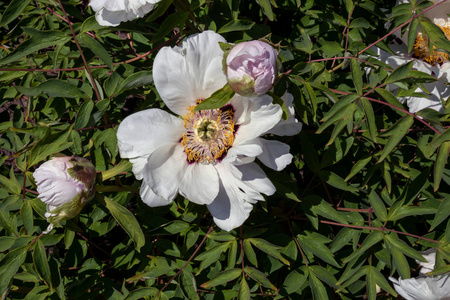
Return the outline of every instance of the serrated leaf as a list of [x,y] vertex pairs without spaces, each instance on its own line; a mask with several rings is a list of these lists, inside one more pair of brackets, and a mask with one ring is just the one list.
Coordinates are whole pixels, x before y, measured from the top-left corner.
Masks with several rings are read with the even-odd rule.
[[221,27],[217,32],[217,33],[221,34],[229,32],[238,31],[242,31],[249,30],[254,26],[255,22],[249,20],[241,19],[237,19],[229,22]]
[[279,251],[279,247],[270,243],[263,239],[257,238],[248,238],[250,239],[246,239],[257,248],[271,256],[279,260],[283,263],[287,265],[290,265],[289,261],[283,257]]
[[140,226],[138,222],[132,213],[127,209],[121,205],[113,201],[107,197],[102,197],[101,201],[111,213],[114,218],[117,222],[125,231],[134,242],[137,251],[139,252],[141,247],[145,245],[145,237]]
[[16,274],[20,267],[25,261],[26,255],[27,255],[28,245],[23,246],[15,249],[6,254],[0,261],[0,295],[4,295],[5,291],[6,291],[13,276]]
[[226,283],[233,280],[237,278],[242,274],[242,270],[240,269],[229,269],[231,270],[226,270],[217,274],[214,278],[206,282],[201,285],[202,288],[209,288]]
[[220,108],[226,105],[231,99],[234,95],[235,93],[227,83],[225,86],[220,89],[216,91],[209,97],[197,105],[194,109],[194,111],[196,111],[214,109]]

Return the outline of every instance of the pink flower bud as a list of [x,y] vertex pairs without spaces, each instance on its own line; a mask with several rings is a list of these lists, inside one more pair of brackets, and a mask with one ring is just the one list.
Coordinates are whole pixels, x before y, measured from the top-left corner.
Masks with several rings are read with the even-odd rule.
[[94,188],[96,172],[94,167],[90,161],[84,158],[76,157],[53,157],[52,159],[42,164],[33,174],[36,182],[39,199],[47,205],[47,211],[46,216],[49,222],[53,224],[75,217],[81,210],[87,202],[91,200],[95,192]]
[[270,90],[275,80],[277,74],[276,63],[278,52],[271,46],[267,43],[255,40],[238,44],[232,48],[226,59],[227,73],[227,80],[232,89],[237,93],[243,96],[261,95]]

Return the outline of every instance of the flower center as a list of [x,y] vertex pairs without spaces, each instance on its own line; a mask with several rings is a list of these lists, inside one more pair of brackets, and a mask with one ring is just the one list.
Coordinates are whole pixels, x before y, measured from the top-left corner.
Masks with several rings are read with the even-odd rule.
[[[414,48],[415,56],[420,59],[424,60],[433,66],[437,64],[441,64],[449,60],[449,56],[447,53],[434,50],[430,52],[428,44],[428,39],[425,35],[425,38],[422,33],[418,33],[415,41]],[[449,40],[450,38],[450,23],[446,23],[437,25],[444,33]],[[432,49],[435,49],[434,45]]]
[[[195,105],[188,108],[189,111],[184,118],[184,126],[186,130],[181,139],[181,144],[185,150],[187,156],[187,160],[192,163],[195,162],[206,164],[215,163],[226,155],[227,150],[232,146],[234,139],[235,124],[233,120],[234,114],[234,110],[230,104],[219,109],[203,110],[194,112]],[[198,103],[203,100],[199,100]]]

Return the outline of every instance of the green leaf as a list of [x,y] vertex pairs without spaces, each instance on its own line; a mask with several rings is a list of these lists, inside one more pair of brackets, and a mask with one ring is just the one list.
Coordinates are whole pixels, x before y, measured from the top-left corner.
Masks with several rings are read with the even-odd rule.
[[387,213],[386,208],[382,200],[374,190],[372,190],[368,197],[370,203],[377,217],[384,223],[387,219]]
[[290,265],[289,261],[283,257],[279,251],[280,247],[272,244],[263,239],[257,238],[248,238],[250,239],[246,239],[257,248],[271,256],[279,260],[283,263],[287,265]]
[[366,251],[379,242],[384,239],[384,235],[381,231],[377,230],[369,234],[365,239],[359,248],[351,254],[351,255],[344,259],[344,263],[350,262],[351,261],[357,258],[361,255]]
[[31,35],[31,38],[23,42],[10,54],[0,59],[0,65],[4,65],[16,61],[21,58],[27,55],[35,53],[40,50],[51,46],[60,45],[65,43],[71,40],[71,37],[67,35],[60,31],[41,31],[31,28],[25,27],[21,29],[23,29],[26,33]]
[[408,256],[416,260],[423,262],[427,262],[422,255],[411,247],[406,244],[403,240],[401,240],[393,234],[388,234],[385,236],[385,240],[389,242],[393,247],[401,252],[407,256]]
[[[325,129],[334,123],[339,120],[346,120],[350,118],[352,118],[353,114],[357,107],[356,103],[351,103],[338,111],[325,121],[319,128],[316,132],[318,134],[322,133]],[[326,117],[328,117],[328,113]]]
[[313,212],[315,215],[319,215],[326,218],[340,223],[347,224],[348,223],[345,217],[341,215],[341,213],[337,211],[333,208],[331,204],[326,201],[321,197],[317,195],[308,195],[302,199],[302,206],[304,210]]
[[336,261],[331,251],[328,247],[324,245],[325,240],[324,239],[325,237],[315,232],[311,233],[306,231],[305,234],[297,235],[297,239],[300,245],[303,249],[312,253],[324,261],[336,267],[340,268],[340,265]]
[[23,246],[15,249],[11,251],[4,256],[0,262],[0,295],[4,295],[5,291],[6,291],[13,276],[16,274],[20,267],[25,261],[26,255],[27,255],[28,245]]
[[390,136],[387,142],[385,147],[382,151],[381,155],[377,163],[379,163],[385,159],[393,150],[404,136],[405,136],[409,129],[412,125],[414,121],[413,115],[409,115],[402,118],[395,124],[385,132],[378,136]]
[[220,108],[226,105],[231,99],[234,95],[235,93],[228,84],[225,84],[224,87],[216,91],[209,97],[197,105],[194,109],[194,111],[196,111],[214,109]]
[[288,274],[283,284],[283,286],[286,290],[288,294],[294,293],[295,292],[299,289],[300,289],[307,279],[309,274],[309,270],[306,266],[302,266]]
[[384,276],[373,266],[367,266],[369,269],[368,276],[373,280],[370,280],[372,285],[375,283],[377,285],[381,288],[386,291],[390,294],[395,297],[397,297],[397,293],[396,292],[391,286]]
[[347,181],[353,177],[360,171],[371,161],[372,157],[371,155],[366,155],[355,163],[352,168],[349,174],[345,179],[344,181],[346,182]]
[[447,195],[441,202],[438,209],[437,210],[434,218],[431,224],[431,226],[429,230],[430,231],[434,230],[436,226],[437,226],[446,219],[447,219],[450,214],[450,195]]
[[263,13],[267,16],[270,21],[273,21],[274,19],[274,17],[271,4],[270,4],[269,0],[256,0],[256,1],[260,6],[262,9]]
[[358,95],[362,95],[363,86],[363,82],[361,70],[359,65],[358,60],[354,59],[350,59],[350,66],[353,83],[354,83],[356,91]]
[[450,141],[445,141],[447,142],[444,142],[440,145],[434,166],[434,178],[433,187],[435,192],[438,191],[440,184],[444,171],[446,163],[447,163],[450,152]]
[[86,46],[97,56],[112,70],[114,69],[113,62],[106,49],[98,42],[87,34],[83,33],[82,33],[77,36],[78,40]]
[[101,181],[104,181],[109,179],[113,177],[118,175],[123,172],[127,172],[131,169],[132,165],[128,160],[121,160],[117,165],[110,169],[105,171],[101,172]]
[[240,269],[229,269],[231,270],[226,270],[217,274],[214,278],[206,282],[201,285],[202,288],[210,288],[219,285],[224,284],[237,278],[242,274],[242,270]]
[[231,245],[232,241],[227,242],[223,243],[217,245],[211,249],[208,250],[203,252],[194,259],[202,261],[198,270],[197,275],[204,269],[206,268],[219,259],[222,253],[226,251]]
[[185,11],[178,11],[174,13],[165,18],[155,35],[150,43],[152,44],[167,36],[175,27],[184,28],[184,24],[189,15],[189,12]]
[[245,279],[245,277],[242,277],[239,289],[238,300],[250,300],[250,296],[251,296],[249,287]]
[[386,237],[386,242],[387,248],[391,255],[394,268],[397,270],[399,274],[402,279],[406,279],[410,278],[410,270],[408,262],[405,257],[401,252],[400,250],[396,248],[396,246],[392,244],[390,240]]
[[32,207],[29,201],[25,200],[24,200],[20,210],[20,214],[21,218],[26,230],[27,230],[27,234],[32,235],[33,233],[33,212]]
[[252,246],[249,240],[247,239],[245,239],[243,245],[244,243],[244,251],[246,259],[248,259],[254,266],[258,267],[258,262],[255,251],[254,251]]
[[359,190],[357,188],[350,185],[345,182],[343,178],[332,172],[327,170],[322,170],[318,172],[318,176],[328,184],[338,189],[351,192],[354,193],[358,193]]
[[[374,90],[386,101],[386,102],[399,108],[404,110],[404,108],[403,106],[393,94],[387,90],[378,88]],[[401,116],[406,116],[409,115],[405,112],[398,109],[394,109],[393,107],[393,110]]]
[[369,129],[369,133],[371,138],[374,143],[377,143],[377,138],[376,140],[377,134],[377,127],[375,121],[375,115],[372,106],[367,98],[363,97],[359,99],[361,104],[362,104],[363,108],[366,118],[367,125]]
[[197,289],[196,282],[195,278],[191,271],[190,271],[186,268],[184,268],[181,273],[180,278],[181,276],[181,285],[183,289],[188,297],[188,299],[199,299],[199,297],[197,293]]
[[22,188],[18,181],[17,182],[16,176],[14,173],[14,169],[15,168],[11,167],[9,175],[9,179],[6,177],[0,174],[0,186],[8,192],[8,193],[16,195],[20,195],[22,190]]
[[44,82],[35,87],[31,87],[17,86],[15,87],[21,94],[31,96],[36,96],[40,95],[44,93],[51,97],[81,98],[86,98],[87,96],[82,93],[77,87],[64,81],[56,79],[51,79]]
[[53,292],[53,284],[52,284],[50,268],[47,258],[46,252],[43,244],[41,240],[39,238],[36,243],[35,248],[33,254],[33,261],[37,272],[41,278],[48,286],[51,292]]
[[322,122],[326,122],[327,121],[338,112],[340,111],[351,103],[359,98],[359,95],[355,94],[349,94],[337,101],[321,120]]
[[302,131],[299,135],[301,148],[302,148],[302,154],[303,152],[305,162],[308,167],[313,173],[317,173],[320,169],[320,164],[319,159],[317,153],[319,152],[315,149],[314,145],[309,138],[308,135],[303,132]]
[[414,18],[410,24],[409,26],[408,35],[408,53],[411,53],[413,49],[418,32],[419,27],[419,23],[420,23],[418,18]]
[[134,73],[127,77],[120,85],[115,94],[119,94],[124,91],[138,87],[142,87],[153,83],[152,71],[139,71],[141,72]]
[[409,73],[410,72],[414,62],[412,61],[409,62],[399,67],[390,74],[386,80],[385,83],[392,83],[407,78]]
[[139,252],[141,247],[145,245],[145,237],[140,226],[138,222],[132,213],[124,207],[117,203],[111,200],[107,196],[99,199],[106,207],[111,213],[114,218],[119,224],[126,232],[135,243],[136,250]]
[[157,288],[151,287],[142,287],[144,288],[139,288],[132,291],[125,299],[126,300],[139,300],[149,296],[155,296],[157,295],[159,291]]
[[217,33],[221,34],[229,32],[238,31],[242,31],[249,30],[254,26],[255,22],[249,20],[241,19],[237,19],[229,22],[220,28],[217,32]]
[[79,129],[83,128],[87,126],[90,120],[92,120],[92,111],[94,107],[94,102],[91,100],[86,100],[81,106],[76,117],[74,125],[74,129]]
[[70,147],[73,143],[67,141],[70,135],[72,129],[72,125],[66,129],[56,133],[52,134],[51,132],[51,128],[48,128],[43,138],[36,143],[31,150],[30,156],[29,167],[30,167],[43,160],[48,156],[59,152]]
[[324,285],[314,274],[310,273],[309,276],[309,285],[312,291],[314,300],[325,300],[329,299]]
[[277,288],[272,284],[264,273],[255,268],[251,267],[245,267],[244,270],[244,272],[254,280],[258,282],[264,286],[273,290],[277,290]]
[[32,0],[12,0],[6,8],[3,13],[1,17],[0,23],[0,27],[2,27],[8,24],[12,21],[18,18],[19,16],[26,7],[30,2]]

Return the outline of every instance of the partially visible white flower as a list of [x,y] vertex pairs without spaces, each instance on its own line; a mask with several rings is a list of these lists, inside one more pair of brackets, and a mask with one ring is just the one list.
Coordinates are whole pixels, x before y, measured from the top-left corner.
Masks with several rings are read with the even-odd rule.
[[[391,45],[391,48],[397,55],[392,55],[376,47],[371,48],[378,56],[379,60],[391,66],[395,69],[413,60],[413,68],[420,71],[427,73],[436,77],[438,80],[434,82],[422,84],[429,93],[427,93],[420,88],[416,88],[415,92],[424,94],[424,97],[408,96],[410,97],[399,97],[399,99],[402,103],[406,102],[410,112],[415,113],[425,108],[430,108],[442,113],[445,110],[441,100],[446,100],[450,95],[450,86],[446,83],[450,82],[450,62],[446,62],[441,65],[432,66],[426,62],[412,57],[412,54],[409,54],[405,45]],[[390,90],[394,90],[398,87],[394,85],[390,85]]]
[[155,4],[162,0],[91,0],[89,4],[96,13],[95,17],[98,23],[103,26],[118,26],[122,22],[126,21],[130,21],[137,18],[142,17],[146,14],[152,10]]
[[397,279],[390,277],[389,278],[393,283],[395,289],[401,296],[407,300],[450,300],[450,275],[442,275],[444,276],[428,277],[422,277],[406,279]]
[[[412,53],[408,53],[408,29],[401,37],[401,31],[397,30],[394,34],[403,41],[403,45],[391,45],[391,50],[397,55],[392,55],[376,47],[371,48],[378,54],[381,61],[390,65],[395,69],[402,65],[414,60],[413,68],[431,75],[435,77],[438,81],[430,83],[425,83],[424,86],[427,91],[422,91],[421,87],[415,90],[416,93],[423,93],[425,97],[415,97],[411,96],[398,98],[402,103],[406,102],[410,112],[415,113],[426,108],[430,108],[442,113],[445,109],[441,101],[446,100],[450,95],[450,87],[447,85],[450,80],[450,69],[449,54],[437,51],[429,52],[428,39],[419,32],[415,40]],[[435,24],[440,27],[448,38],[450,38],[450,17],[447,16],[450,14],[450,1],[446,1],[426,12],[423,15],[428,18]],[[411,2],[408,0],[397,0],[397,5]],[[394,86],[390,85],[391,91]],[[437,0],[433,0],[436,4]]]
[[243,96],[263,95],[271,89],[277,75],[277,60],[278,52],[270,45],[262,41],[254,40],[240,43],[233,47],[226,58],[226,70],[228,83],[235,92]]
[[96,170],[90,161],[84,158],[76,157],[53,157],[52,159],[44,163],[36,169],[33,175],[36,182],[38,195],[39,199],[47,205],[47,212],[45,216],[50,223],[55,224],[60,222],[77,216],[86,203],[91,200],[95,193],[94,189]]
[[[267,95],[251,98],[236,95],[223,108],[197,111],[193,110],[196,104],[207,98],[226,83],[226,77],[222,70],[223,52],[219,46],[219,42],[226,42],[221,36],[209,30],[187,38],[179,47],[165,47],[160,50],[155,59],[153,69],[155,86],[168,108],[182,118],[180,118],[160,109],[149,109],[130,115],[121,122],[117,134],[120,153],[123,158],[128,158],[133,165],[133,172],[137,179],[143,179],[140,192],[143,202],[152,207],[166,205],[172,202],[178,193],[195,203],[207,205],[217,225],[221,228],[228,231],[240,226],[248,217],[254,203],[265,200],[262,194],[271,195],[275,192],[275,188],[262,169],[254,161],[257,157],[267,166],[277,170],[283,169],[293,159],[286,144],[272,140],[266,140],[259,137],[285,124],[280,123],[282,112],[280,106],[272,104],[272,98]],[[286,133],[298,132],[301,128],[292,118],[291,123],[297,128]]]
[[434,270],[436,259],[436,248],[430,248],[425,251],[421,252],[421,255],[425,258],[427,262],[421,262],[417,260],[415,261],[422,267],[420,271],[420,275],[426,276],[426,273],[428,273]]

